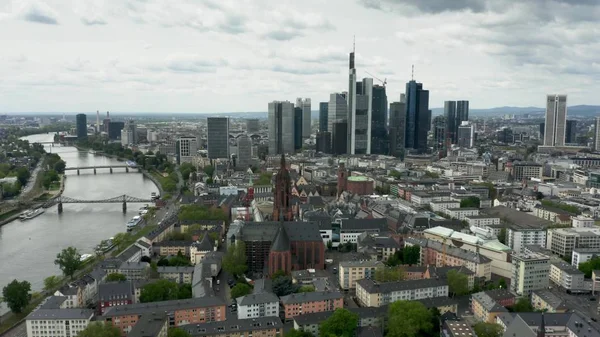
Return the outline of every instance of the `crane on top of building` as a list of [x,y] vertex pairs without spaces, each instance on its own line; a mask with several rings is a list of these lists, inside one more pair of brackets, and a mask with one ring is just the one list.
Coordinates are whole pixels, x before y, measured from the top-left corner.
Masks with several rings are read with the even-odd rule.
[[371,76],[375,79],[382,83],[383,87],[386,87],[387,83],[387,78],[383,78],[385,79],[383,81],[374,75],[370,73],[367,71],[364,72]]

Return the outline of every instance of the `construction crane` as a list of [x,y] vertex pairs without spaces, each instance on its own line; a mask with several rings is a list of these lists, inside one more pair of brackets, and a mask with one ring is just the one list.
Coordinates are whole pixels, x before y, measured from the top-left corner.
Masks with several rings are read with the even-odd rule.
[[367,71],[364,72],[371,76],[375,79],[382,83],[383,87],[386,87],[387,81],[387,77],[386,79],[385,77],[383,81]]

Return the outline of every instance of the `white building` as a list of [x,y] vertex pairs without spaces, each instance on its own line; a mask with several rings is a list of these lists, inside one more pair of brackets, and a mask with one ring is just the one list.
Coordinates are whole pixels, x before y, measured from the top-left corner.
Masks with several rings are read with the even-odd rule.
[[446,210],[446,214],[450,216],[452,218],[460,220],[466,220],[467,217],[471,216],[475,216],[479,215],[479,209],[477,208],[451,208]]
[[121,145],[125,147],[126,146],[133,144],[134,140],[134,135],[132,130],[130,129],[125,129],[125,128],[121,130]]
[[274,294],[267,292],[260,292],[262,293],[252,294],[236,298],[237,308],[237,315],[238,319],[245,319],[263,317],[278,317],[279,313],[279,298]]
[[540,254],[523,254],[517,253],[512,256],[512,272],[510,285],[511,291],[519,295],[528,295],[534,290],[548,288],[550,265],[548,256]]
[[546,248],[550,249],[552,252],[561,256],[571,256],[573,249],[582,247],[589,248],[600,249],[600,228],[560,228],[548,230]]
[[403,300],[411,301],[437,297],[447,297],[449,289],[446,280],[434,279],[413,280],[394,282],[378,283],[370,279],[363,279],[356,282],[356,297],[361,305],[367,307],[378,307],[390,304],[396,301]]
[[460,202],[456,201],[431,201],[429,204],[432,211],[434,212],[438,212],[445,213],[447,209],[452,209],[461,207],[460,206]]
[[577,268],[578,268],[579,264],[582,263],[586,262],[590,260],[595,257],[599,257],[600,255],[600,248],[574,248],[572,252],[572,260],[571,264]]
[[94,314],[93,310],[73,308],[69,309],[65,308],[63,304],[65,300],[65,297],[56,296],[51,297],[43,304],[26,318],[26,322],[27,336],[32,337],[73,337],[77,335],[88,326]]
[[466,219],[469,225],[470,226],[474,226],[480,228],[485,228],[489,225],[499,225],[500,223],[500,218],[495,216],[485,215],[478,215],[474,216],[467,216]]
[[560,95],[547,95],[547,105],[545,117],[544,146],[564,146],[565,142],[566,121],[567,113],[567,95]]
[[468,121],[462,121],[460,126],[458,128],[458,133],[457,137],[459,142],[457,143],[459,147],[468,148],[472,148],[474,145],[474,125]]
[[512,248],[515,252],[519,253],[523,253],[525,246],[530,245],[537,245],[544,247],[546,243],[546,230],[544,226],[526,225],[522,224],[518,225],[512,224],[508,227],[507,234],[507,245]]
[[562,262],[555,262],[550,265],[550,280],[555,284],[567,290],[585,290],[584,281],[584,273],[580,271],[572,265]]
[[580,216],[572,217],[572,227],[577,228],[590,228],[594,227],[594,219],[579,215]]

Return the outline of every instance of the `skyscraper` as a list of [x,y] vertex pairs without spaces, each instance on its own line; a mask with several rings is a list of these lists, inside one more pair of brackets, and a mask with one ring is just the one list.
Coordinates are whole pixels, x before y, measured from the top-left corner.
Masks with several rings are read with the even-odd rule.
[[177,163],[179,164],[188,162],[188,163],[192,162],[192,158],[197,154],[198,149],[198,145],[196,137],[192,137],[186,136],[188,137],[180,137],[177,141],[176,145],[177,153]]
[[243,134],[238,137],[237,141],[238,153],[237,167],[243,169],[247,169],[251,165],[251,161],[252,155],[251,156],[252,148],[251,150],[252,144],[250,137],[246,134]]
[[336,122],[346,122],[348,117],[347,114],[348,109],[346,100],[347,94],[345,93],[330,93],[330,99],[328,103],[328,111],[327,124],[328,122],[327,130],[333,134],[333,124]]
[[545,119],[544,146],[564,146],[565,142],[565,134],[567,110],[567,95],[560,95],[547,95],[547,105]]
[[469,113],[469,101],[464,100],[460,101],[444,101],[444,115],[446,119],[446,137],[450,140],[451,144],[457,144],[458,140],[458,129],[463,121],[468,121]]
[[79,140],[83,140],[87,139],[87,116],[84,114],[77,114],[76,117],[76,127],[77,139]]
[[320,102],[319,105],[319,131],[321,132],[325,132],[329,131],[328,128],[328,108],[329,102]]
[[108,123],[108,136],[110,140],[115,140],[119,138],[120,138],[121,133],[121,129],[122,131],[124,127],[124,122],[110,121]]
[[413,149],[420,153],[427,151],[427,135],[430,128],[429,124],[431,112],[429,109],[429,90],[423,90],[423,84],[412,80],[406,84],[406,136],[405,147],[408,149]]
[[459,127],[457,135],[458,137],[458,141],[457,143],[459,147],[468,148],[472,148],[474,144],[474,128],[471,123],[467,121],[463,121]]
[[577,121],[575,120],[567,120],[566,123],[565,139],[565,143],[576,143],[577,141],[577,136],[576,131]]
[[355,52],[353,47],[353,51],[349,55],[349,86],[348,93],[346,97],[347,109],[347,115],[346,119],[347,123],[347,148],[346,153],[350,154],[354,154],[354,138],[353,140],[354,133],[356,110],[356,90],[357,78],[355,66]]
[[371,154],[385,154],[389,153],[389,142],[387,137],[388,113],[388,105],[386,91],[386,86],[374,85],[372,91],[371,138]]
[[355,58],[354,48],[349,57],[349,87],[347,99],[347,104],[348,108],[347,113],[347,121],[348,125],[347,130],[348,134],[347,143],[347,154],[370,154],[371,150],[371,132],[372,114],[373,80],[369,78],[365,78],[362,82],[357,83],[356,79]]
[[332,133],[332,140],[331,144],[332,150],[332,154],[336,154],[338,155],[347,153],[347,135],[348,123],[344,120],[342,121],[333,123],[332,128],[333,132]]
[[207,144],[208,158],[213,159],[221,158],[224,159],[229,159],[229,118],[225,117],[207,117]]
[[246,122],[246,130],[248,134],[255,133],[257,133],[259,130],[259,120],[257,119],[247,119]]
[[298,150],[302,148],[303,140],[303,129],[304,125],[303,114],[303,109],[300,107],[296,106],[294,109],[294,150]]
[[433,129],[434,145],[434,150],[439,151],[443,151],[446,147],[446,138],[448,135],[447,120],[447,116],[436,116],[433,120],[433,126],[432,124]]
[[404,95],[402,95],[400,102],[392,102],[390,105],[389,137],[390,145],[390,155],[398,157],[402,155],[404,151],[405,141],[406,119],[406,103],[402,101],[404,101]]
[[457,120],[456,124],[457,126],[457,130],[463,121],[468,121],[469,119],[469,101],[465,100],[460,100],[456,102],[456,114]]
[[288,101],[274,101],[268,104],[268,123],[269,145],[269,155],[275,155],[289,153],[294,153],[294,104]]
[[600,117],[596,117],[595,120],[595,126],[593,142],[593,150],[596,151],[600,151]]
[[311,134],[311,119],[312,121],[311,112],[311,98],[297,98],[296,105],[297,108],[301,108],[302,112],[302,133],[301,138],[302,140],[309,139]]
[[[122,145],[125,138],[126,141],[124,145],[134,145],[138,143],[137,127],[134,119],[129,119],[125,121],[123,129],[121,135],[121,139]],[[123,130],[125,130],[125,137],[124,136],[123,134]]]
[[331,153],[331,133],[329,132],[318,132],[316,138],[316,151],[318,152],[327,153]]

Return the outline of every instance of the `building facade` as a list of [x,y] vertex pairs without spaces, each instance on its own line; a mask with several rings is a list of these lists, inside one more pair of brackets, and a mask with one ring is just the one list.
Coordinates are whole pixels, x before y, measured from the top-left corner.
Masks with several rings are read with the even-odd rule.
[[178,164],[185,163],[191,163],[194,156],[196,156],[198,149],[198,145],[196,137],[180,137],[177,141],[177,158]]
[[77,139],[79,140],[83,140],[87,139],[87,116],[84,114],[77,114],[76,117],[76,129]]
[[[389,133],[390,151],[390,155],[397,157],[399,157],[403,154],[405,146],[406,118],[406,103],[401,100],[400,102],[394,102],[390,103],[390,107],[389,112],[390,116],[389,121]],[[401,98],[405,98],[403,93]]]
[[436,279],[412,280],[393,282],[378,283],[370,279],[363,279],[356,282],[356,296],[360,304],[367,307],[378,307],[390,304],[396,301],[403,300],[411,301],[429,298],[440,297],[447,297],[449,289],[447,281]]
[[294,153],[294,141],[295,137],[294,122],[294,104],[288,101],[275,101],[268,104],[268,123],[269,145],[269,155],[275,155],[289,153]]
[[388,126],[388,103],[385,85],[374,85],[372,91],[372,100],[371,145],[371,154],[383,154],[387,155],[389,152],[389,146],[387,124]]
[[338,278],[340,287],[345,290],[356,288],[356,281],[367,278],[374,278],[377,268],[381,268],[384,267],[383,262],[375,260],[369,260],[367,261],[343,261],[339,263],[339,269]]
[[207,142],[208,158],[213,159],[224,158],[229,160],[229,118],[225,117],[209,117],[207,120]]
[[326,132],[330,131],[328,127],[328,110],[329,102],[320,102],[319,105],[319,131],[322,132]]
[[519,295],[525,296],[530,294],[534,290],[548,288],[550,265],[548,256],[540,254],[521,254],[517,253],[512,256],[512,272],[510,286],[513,292]]
[[567,115],[567,95],[547,95],[546,102],[545,126],[544,137],[544,146],[564,146],[565,142],[566,119]]
[[429,109],[429,91],[423,89],[423,84],[412,80],[406,84],[406,122],[405,145],[406,149],[413,149],[419,152],[425,152],[427,148],[427,135],[430,128],[431,112]]
[[310,138],[311,132],[311,123],[312,119],[311,114],[311,98],[297,98],[296,104],[296,108],[300,108],[302,112],[302,129],[301,138],[303,141]]

